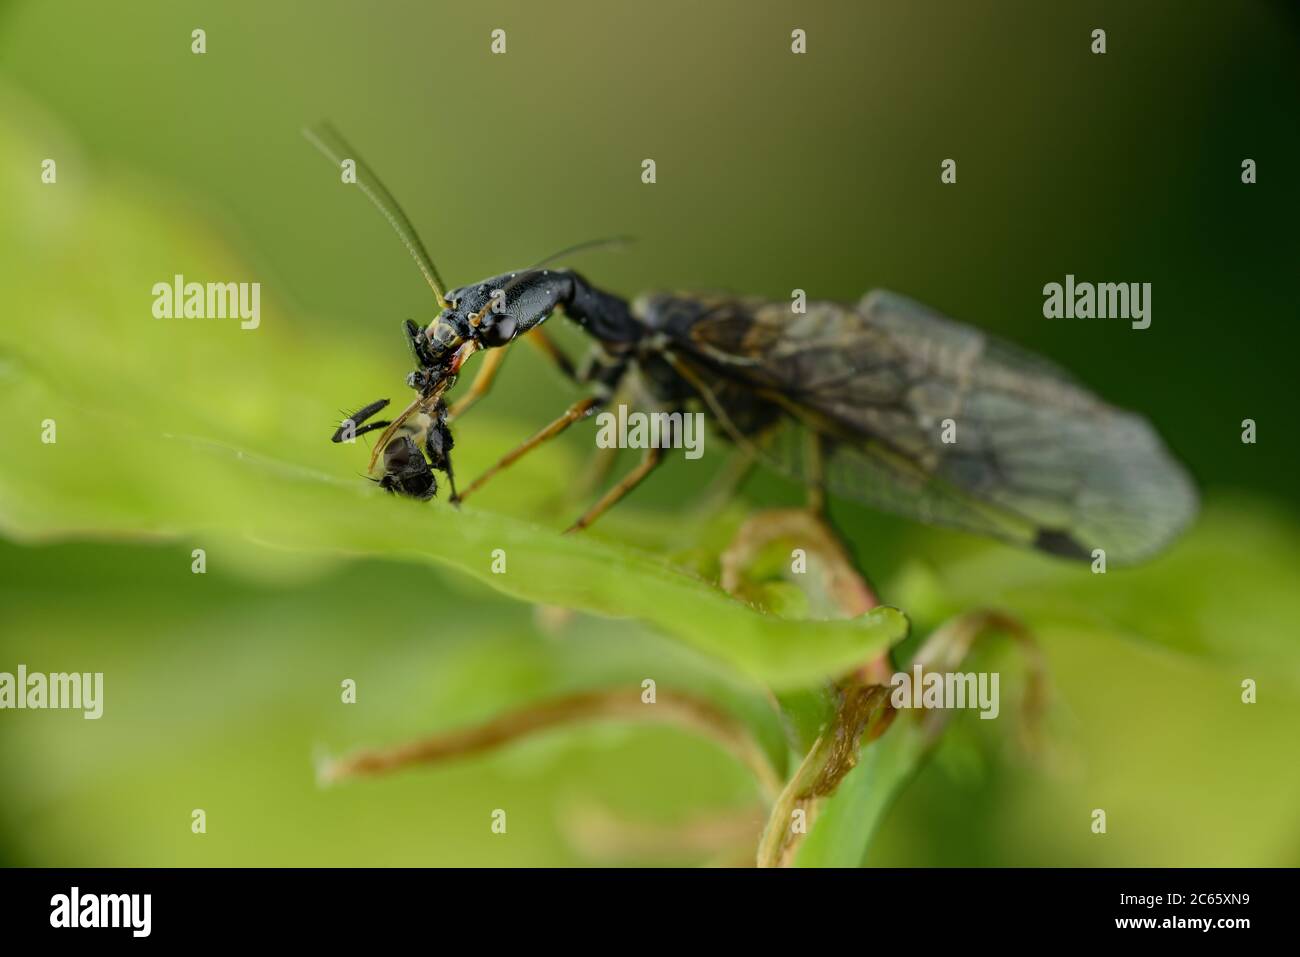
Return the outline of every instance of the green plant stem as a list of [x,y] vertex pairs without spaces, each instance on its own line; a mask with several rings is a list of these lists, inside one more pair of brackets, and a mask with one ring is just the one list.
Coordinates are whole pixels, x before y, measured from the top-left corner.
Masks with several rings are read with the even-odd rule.
[[[847,677],[839,687],[840,703],[829,726],[816,741],[775,804],[759,846],[757,862],[760,867],[812,862],[822,866],[860,866],[874,831],[890,803],[937,742],[951,715],[946,709],[899,716],[890,703],[890,690],[881,679],[881,661],[875,660]],[[912,660],[925,671],[957,669],[976,643],[991,634],[1008,633],[1028,657],[1029,671],[1021,724],[1022,741],[1032,750],[1047,697],[1046,668],[1042,653],[1022,624],[1003,612],[982,610],[955,617],[931,634]]]

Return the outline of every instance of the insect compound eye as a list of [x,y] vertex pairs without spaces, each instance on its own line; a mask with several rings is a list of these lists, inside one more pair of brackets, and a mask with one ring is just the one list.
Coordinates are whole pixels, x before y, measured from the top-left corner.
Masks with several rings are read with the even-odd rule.
[[495,321],[484,327],[480,336],[480,341],[490,348],[503,346],[513,339],[517,331],[517,321],[513,316],[507,315],[498,316]]
[[443,346],[448,346],[458,341],[460,337],[451,323],[444,321],[439,321],[435,323],[430,335],[432,340]]
[[402,436],[389,443],[384,454],[386,472],[379,483],[385,490],[422,500],[432,498],[436,493],[437,486],[432,470],[413,440],[408,436]]
[[401,477],[401,493],[420,500],[427,500],[432,498],[436,495],[437,487],[436,480],[431,470],[427,468],[422,472]]
[[391,441],[386,448],[384,454],[385,467],[389,473],[398,472],[409,468],[414,464],[416,459],[424,460],[413,440],[408,436],[399,436]]

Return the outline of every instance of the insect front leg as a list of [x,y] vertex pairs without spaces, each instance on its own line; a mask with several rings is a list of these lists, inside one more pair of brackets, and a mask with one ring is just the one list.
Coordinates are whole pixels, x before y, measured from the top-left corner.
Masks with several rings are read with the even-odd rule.
[[439,408],[438,413],[428,428],[425,443],[425,451],[431,467],[442,471],[447,475],[450,488],[450,502],[458,505],[459,499],[456,487],[450,453],[455,442],[447,425],[447,416],[444,408]]
[[807,480],[807,508],[829,526],[826,501],[825,474],[826,444],[822,436],[810,429],[805,438],[809,465]]
[[461,501],[482,486],[491,478],[530,451],[558,435],[574,423],[593,414],[603,403],[599,397],[591,397],[573,404],[560,416],[503,457],[472,483],[460,497]]
[[427,369],[435,363],[428,350],[428,339],[426,333],[412,319],[405,319],[403,328],[413,357],[420,369]]
[[453,421],[460,417],[489,392],[506,354],[505,348],[488,351],[468,390],[449,408],[448,419]]
[[535,347],[569,380],[575,382],[579,381],[577,373],[568,356],[557,347],[542,329],[538,327],[527,334],[526,340]]
[[446,456],[444,471],[447,476],[450,489],[450,493],[449,502],[453,505],[458,505],[460,501],[460,497],[457,490],[450,456]]
[[[467,392],[452,405],[448,415],[449,421],[453,421],[463,415],[489,392],[504,360],[505,346],[489,351]],[[541,328],[535,327],[523,337],[533,345],[571,381],[579,381],[575,371],[567,356],[554,345]]]

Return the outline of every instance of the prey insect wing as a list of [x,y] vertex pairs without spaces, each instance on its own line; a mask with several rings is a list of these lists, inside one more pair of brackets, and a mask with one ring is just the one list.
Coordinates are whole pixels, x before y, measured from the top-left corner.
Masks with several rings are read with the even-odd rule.
[[[1115,562],[1134,562],[1160,549],[1188,523],[1197,509],[1193,484],[1144,418],[1103,403],[1053,364],[945,318],[908,299],[886,292],[873,292],[855,307],[810,302],[807,314],[794,315],[787,304],[748,299],[699,298],[694,316],[685,304],[680,322],[666,324],[675,345],[748,441],[771,466],[807,482],[820,473],[831,492],[932,524],[954,527],[1073,557],[1087,557],[1099,547]],[[824,452],[820,463],[808,456],[810,431],[820,437]]]
[[446,287],[410,220],[379,178],[337,130],[327,122],[303,131],[305,137],[324,155],[341,169],[345,160],[351,160],[355,167],[355,183],[369,200],[384,216],[405,246],[439,301],[440,306],[445,307]]

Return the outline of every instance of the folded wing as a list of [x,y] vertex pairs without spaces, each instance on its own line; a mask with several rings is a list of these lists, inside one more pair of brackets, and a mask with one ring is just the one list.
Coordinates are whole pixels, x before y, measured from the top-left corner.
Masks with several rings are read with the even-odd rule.
[[[1192,482],[1144,417],[1106,404],[1052,363],[942,316],[900,295],[876,290],[854,307],[810,302],[806,314],[793,314],[788,304],[721,297],[696,301],[700,312],[673,336],[683,357],[716,392],[724,409],[739,386],[755,389],[785,411],[778,425],[746,438],[773,466],[807,481],[820,472],[832,492],[904,516],[997,537],[1069,557],[1087,558],[1099,547],[1116,563],[1140,561],[1165,547],[1195,516],[1198,501]],[[821,437],[820,463],[814,460],[809,433]]]

